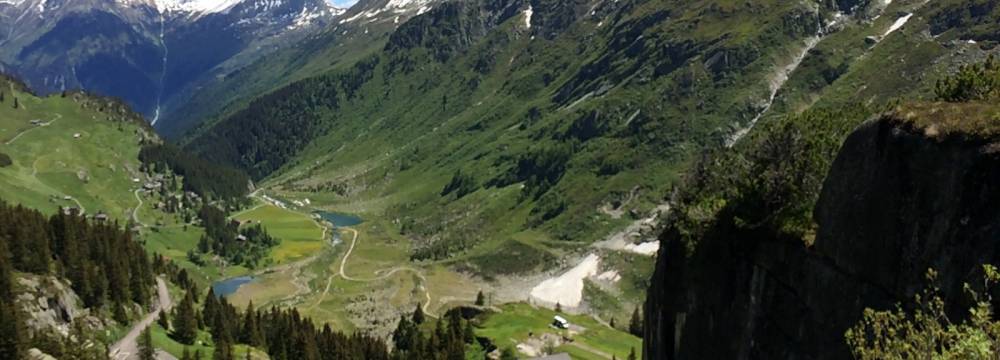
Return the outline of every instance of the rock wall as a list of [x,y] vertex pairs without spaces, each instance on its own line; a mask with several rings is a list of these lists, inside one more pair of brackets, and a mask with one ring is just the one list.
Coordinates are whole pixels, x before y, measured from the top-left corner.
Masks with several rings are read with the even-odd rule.
[[661,238],[663,244],[646,305],[645,359],[839,359],[852,357],[843,339],[844,332],[859,320],[864,307],[884,309],[909,298],[925,286],[924,275],[929,266],[940,271],[940,285],[947,301],[960,303],[962,283],[980,280],[979,265],[1000,260],[1000,206],[1000,144],[970,135],[938,136],[890,116],[863,124],[846,141],[827,178],[814,214],[819,227],[815,245],[808,249],[799,239],[781,239],[769,234],[736,229],[723,216],[688,257],[677,234],[668,229]]
[[90,310],[82,307],[82,301],[66,282],[55,277],[49,276],[28,275],[17,276],[18,293],[16,302],[26,316],[26,325],[31,332],[53,332],[63,337],[69,336],[74,321],[82,321],[86,328],[92,331],[103,329],[104,325],[101,320],[91,315]]

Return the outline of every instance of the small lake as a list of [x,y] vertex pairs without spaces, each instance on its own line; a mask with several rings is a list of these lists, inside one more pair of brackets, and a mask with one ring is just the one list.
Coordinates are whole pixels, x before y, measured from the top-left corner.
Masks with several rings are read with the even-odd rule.
[[362,223],[363,221],[360,217],[353,215],[341,213],[322,211],[317,211],[314,213],[318,215],[324,220],[331,223],[336,227],[354,226]]
[[242,285],[253,281],[255,279],[251,276],[243,276],[224,280],[213,283],[212,288],[215,294],[220,297],[226,297],[236,292]]

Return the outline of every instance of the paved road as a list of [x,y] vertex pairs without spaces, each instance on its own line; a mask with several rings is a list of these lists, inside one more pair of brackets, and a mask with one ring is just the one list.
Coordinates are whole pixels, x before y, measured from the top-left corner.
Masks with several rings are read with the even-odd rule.
[[[136,359],[138,356],[138,349],[137,340],[141,333],[148,327],[155,322],[162,310],[169,311],[172,305],[168,290],[166,284],[162,278],[156,278],[157,284],[158,300],[153,311],[148,314],[138,323],[121,339],[112,346],[109,351],[109,357],[114,360],[121,360]],[[162,351],[158,353],[157,357],[161,359],[169,359],[173,356],[161,356]]]

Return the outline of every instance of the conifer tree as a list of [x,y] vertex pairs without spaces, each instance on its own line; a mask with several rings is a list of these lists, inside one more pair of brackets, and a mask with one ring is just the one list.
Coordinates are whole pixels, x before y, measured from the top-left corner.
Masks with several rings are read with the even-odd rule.
[[155,351],[152,340],[151,332],[148,326],[141,334],[140,338],[138,342],[139,360],[155,360]]
[[193,301],[193,297],[189,291],[186,295],[178,307],[173,322],[173,326],[174,330],[172,334],[174,339],[183,344],[192,345],[197,336],[198,323],[195,312]]
[[14,97],[13,103],[13,107],[14,109],[18,109],[19,107],[19,102],[17,97]]
[[466,321],[463,336],[465,343],[470,344],[472,344],[475,340],[475,333],[471,321]]
[[23,320],[13,301],[12,269],[4,239],[0,233],[0,358],[5,359],[20,359],[24,357],[26,349],[24,341],[24,334]]
[[252,301],[250,301],[245,312],[242,331],[240,333],[240,340],[244,343],[256,347],[261,347],[264,343],[263,337],[258,319],[258,314],[254,309]]
[[483,290],[480,290],[477,295],[475,302],[475,305],[480,306],[484,306],[485,304],[485,297],[482,291]]
[[228,339],[224,338],[221,338],[215,341],[215,349],[213,355],[213,360],[234,360],[233,354],[232,345]]
[[627,360],[637,360],[637,356],[634,347],[632,347],[628,356]]
[[396,350],[400,351],[407,352],[413,349],[415,328],[406,316],[401,316],[397,327],[392,336],[392,340]]
[[425,315],[421,306],[421,304],[418,304],[413,314],[412,318],[412,322],[417,325],[420,325],[424,323],[425,319]]
[[562,307],[560,302],[557,302],[555,306],[555,312],[560,313],[562,312]]
[[169,331],[170,330],[170,326],[169,315],[167,311],[163,310],[164,311],[160,311],[160,313],[157,319],[157,323],[165,330]]
[[643,321],[639,310],[637,306],[633,313],[629,323],[629,332],[634,335],[638,337],[643,337]]

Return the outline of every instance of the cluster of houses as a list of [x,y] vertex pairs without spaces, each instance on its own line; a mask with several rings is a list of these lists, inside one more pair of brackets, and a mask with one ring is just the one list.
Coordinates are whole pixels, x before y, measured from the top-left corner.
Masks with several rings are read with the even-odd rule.
[[[289,208],[288,204],[280,200],[271,197],[265,194],[260,197],[265,201],[275,206],[283,209],[287,209]],[[311,205],[311,199],[306,198],[302,200],[292,200],[291,204],[299,208],[305,207]]]
[[[163,186],[164,175],[160,174],[156,174],[151,176],[148,181],[144,183],[142,188],[147,191],[152,191],[161,189]],[[142,181],[138,178],[134,178],[132,182],[139,182]]]
[[272,204],[277,207],[284,209],[288,208],[286,204],[283,202],[279,200],[273,198],[267,195],[262,195],[262,198],[267,202]]

